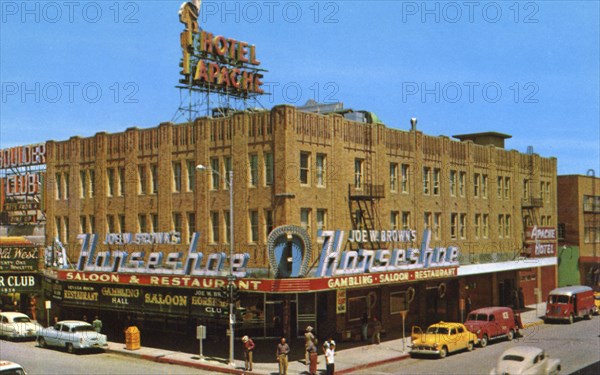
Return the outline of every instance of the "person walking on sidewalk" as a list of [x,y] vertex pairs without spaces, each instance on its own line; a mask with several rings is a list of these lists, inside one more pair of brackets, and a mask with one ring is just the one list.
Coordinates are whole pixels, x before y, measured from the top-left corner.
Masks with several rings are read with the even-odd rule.
[[253,371],[252,366],[253,368],[253,350],[255,346],[255,345],[252,339],[251,339],[246,335],[242,337],[245,366],[245,371]]
[[314,339],[316,340],[310,342],[307,348],[307,352],[309,356],[309,374],[312,375],[316,375],[317,373],[318,355],[317,350],[318,352],[317,345],[317,339]]
[[312,332],[314,330],[313,329],[310,325],[306,327],[305,338],[305,364],[309,366],[309,361],[310,361],[308,348],[311,343],[314,343],[315,338]]
[[335,341],[331,340],[331,341],[325,343],[325,348],[326,370],[326,374],[329,375],[334,375],[335,369]]
[[375,344],[380,344],[380,336],[382,328],[382,324],[375,316],[373,319],[373,330],[372,343]]
[[366,342],[368,339],[368,326],[369,322],[368,315],[367,311],[365,311],[362,317],[361,323],[361,327],[362,341]]
[[100,333],[102,328],[102,322],[99,318],[98,315],[96,315],[94,320],[92,323],[92,325],[94,329],[97,333]]
[[280,342],[277,347],[276,357],[279,364],[279,375],[287,375],[288,363],[288,355],[290,351],[290,347],[286,342],[286,338],[282,337]]

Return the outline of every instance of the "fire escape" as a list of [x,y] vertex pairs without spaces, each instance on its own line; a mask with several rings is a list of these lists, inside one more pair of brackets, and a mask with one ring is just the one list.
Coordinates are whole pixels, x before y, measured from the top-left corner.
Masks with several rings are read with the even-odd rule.
[[524,194],[521,205],[523,224],[523,241],[524,251],[527,252],[527,246],[526,242],[527,236],[527,228],[539,225],[539,209],[543,207],[543,199],[541,196],[535,197],[533,192],[535,184],[533,157],[533,147],[528,145],[527,152],[529,157],[528,174],[525,184],[529,185],[526,191],[529,194]]
[[367,243],[369,244],[371,249],[380,249],[381,245],[378,237],[372,238],[370,234],[373,230],[381,229],[377,206],[379,199],[384,198],[384,184],[373,184],[373,124],[364,124],[364,158],[356,158],[354,168],[354,183],[348,186],[349,207],[352,224],[352,228],[356,230],[366,230],[368,238],[359,243],[349,243],[351,248],[365,248]]

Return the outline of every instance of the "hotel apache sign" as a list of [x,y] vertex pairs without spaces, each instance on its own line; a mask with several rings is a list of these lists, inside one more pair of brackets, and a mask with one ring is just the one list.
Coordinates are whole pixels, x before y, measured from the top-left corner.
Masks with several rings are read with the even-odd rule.
[[180,37],[182,52],[181,73],[184,77],[179,81],[186,86],[199,88],[204,91],[223,93],[241,98],[245,98],[252,94],[263,94],[265,90],[261,89],[263,75],[259,72],[265,71],[257,68],[261,63],[256,57],[256,51],[255,46],[244,42],[218,35],[199,29],[198,22],[199,10],[198,5],[191,2],[186,2],[181,5],[179,12],[180,22],[184,24],[185,28]]

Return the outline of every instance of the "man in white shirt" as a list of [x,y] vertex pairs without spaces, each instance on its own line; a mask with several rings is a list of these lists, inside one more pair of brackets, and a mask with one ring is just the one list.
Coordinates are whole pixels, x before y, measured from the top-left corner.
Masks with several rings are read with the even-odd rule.
[[332,340],[325,344],[326,349],[325,353],[326,365],[326,374],[329,375],[333,375],[335,370],[334,360],[335,352],[335,341]]

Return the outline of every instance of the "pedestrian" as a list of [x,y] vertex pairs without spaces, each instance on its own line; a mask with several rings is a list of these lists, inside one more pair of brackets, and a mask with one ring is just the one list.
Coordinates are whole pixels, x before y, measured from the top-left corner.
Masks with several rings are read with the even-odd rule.
[[277,347],[276,357],[279,364],[279,375],[287,375],[288,363],[288,355],[290,351],[290,347],[286,342],[286,338],[282,337],[280,342]]
[[82,318],[83,321],[87,323],[88,321],[87,315],[85,313]]
[[373,319],[373,330],[372,343],[375,344],[375,343],[380,344],[380,334],[382,329],[382,325],[380,321],[375,317]]
[[519,299],[519,307],[521,310],[524,309],[525,305],[524,304],[524,295],[523,288],[521,287],[519,287],[518,295]]
[[513,290],[513,305],[515,310],[518,310],[520,306],[519,295],[519,294],[516,288],[514,289]]
[[314,340],[310,342],[307,348],[307,352],[309,356],[309,373],[312,375],[316,375],[317,373],[318,356],[317,349],[317,344],[318,340],[315,338]]
[[310,325],[306,327],[305,336],[305,364],[308,365],[310,360],[309,355],[308,348],[310,344],[314,342],[315,338],[312,332],[313,330],[313,326],[312,328]]
[[466,313],[469,314],[472,308],[472,303],[470,298],[471,297],[467,295],[466,300]]
[[246,335],[242,337],[245,366],[245,370],[248,371],[253,371],[252,366],[253,368],[253,350],[255,347],[255,345],[252,339],[251,339]]
[[368,324],[369,322],[368,315],[367,311],[365,311],[362,317],[361,326],[362,341],[365,342],[368,340]]
[[328,343],[327,341],[325,345],[326,373],[328,375],[333,375],[335,371],[335,359],[334,361],[335,353],[335,341],[331,340]]
[[99,318],[98,315],[96,315],[94,320],[92,323],[92,325],[94,329],[97,333],[100,333],[102,328],[102,322]]
[[57,324],[59,320],[58,316],[54,316],[53,318],[53,322],[55,326]]
[[31,299],[30,300],[30,308],[31,316],[32,320],[37,321],[37,300],[36,295],[32,295]]

